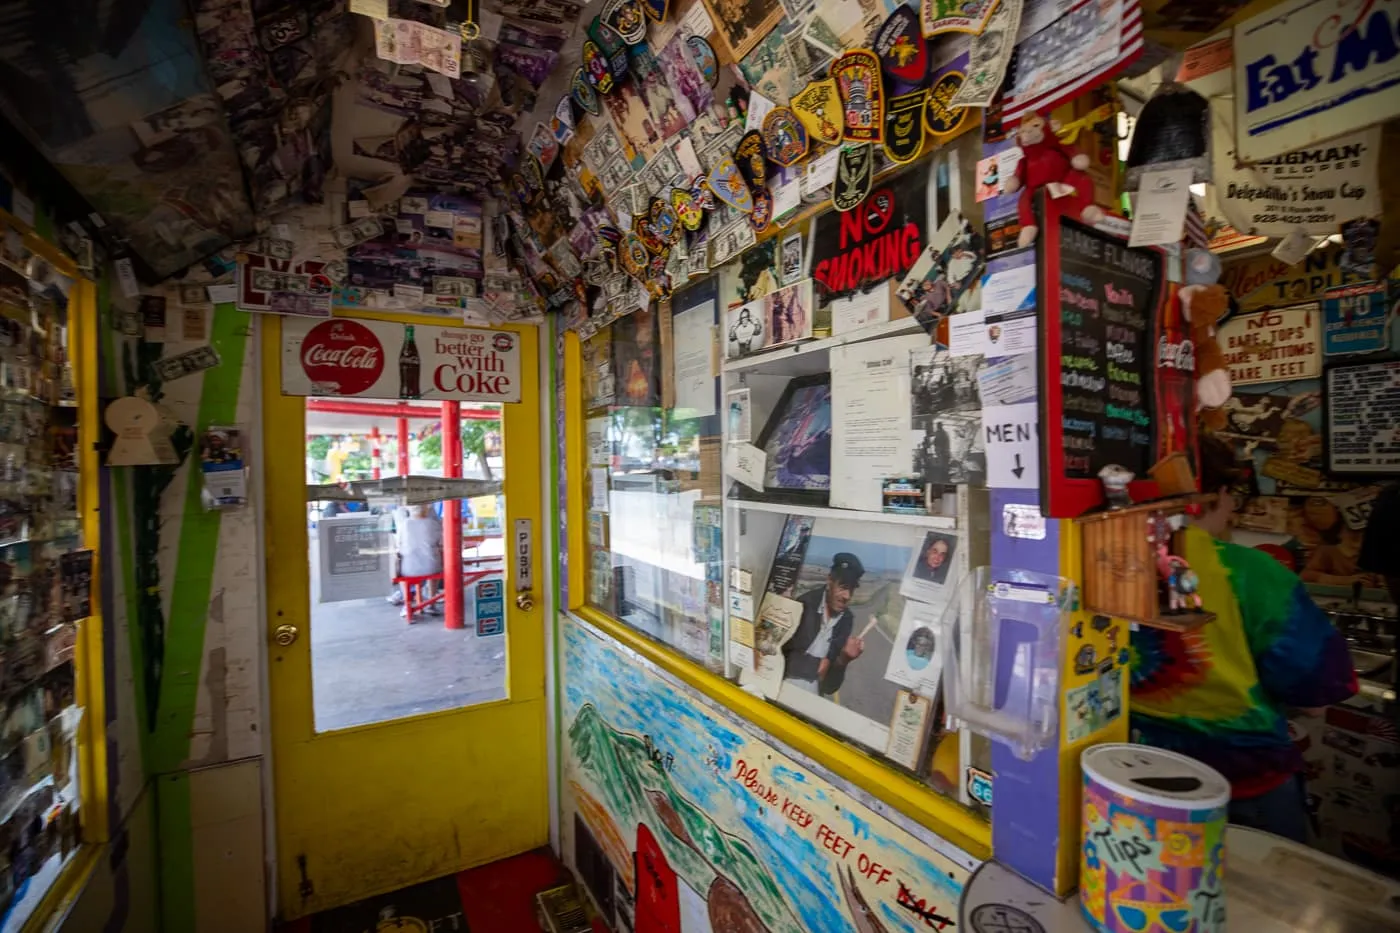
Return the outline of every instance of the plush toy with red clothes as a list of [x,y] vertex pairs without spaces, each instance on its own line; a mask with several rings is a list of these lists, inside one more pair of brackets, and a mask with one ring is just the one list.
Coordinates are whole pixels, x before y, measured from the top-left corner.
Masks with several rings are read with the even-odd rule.
[[1017,141],[1023,153],[1013,176],[1004,180],[1003,187],[1006,193],[1021,192],[1018,207],[1020,230],[1018,244],[1023,248],[1034,243],[1038,233],[1032,204],[1035,191],[1047,186],[1051,197],[1068,199],[1068,214],[1092,225],[1103,219],[1104,211],[1092,202],[1093,183],[1085,171],[1090,158],[1061,142],[1055,134],[1053,125],[1040,113],[1030,113],[1022,119],[1017,130]]
[[1187,284],[1177,291],[1183,317],[1188,321],[1194,352],[1194,365],[1196,381],[1196,407],[1202,422],[1208,429],[1217,431],[1224,428],[1228,420],[1224,407],[1231,397],[1232,385],[1224,353],[1218,342],[1218,326],[1231,312],[1231,300],[1228,290],[1216,282],[1222,272],[1219,259],[1207,250],[1196,248],[1187,250],[1185,260],[1185,277]]

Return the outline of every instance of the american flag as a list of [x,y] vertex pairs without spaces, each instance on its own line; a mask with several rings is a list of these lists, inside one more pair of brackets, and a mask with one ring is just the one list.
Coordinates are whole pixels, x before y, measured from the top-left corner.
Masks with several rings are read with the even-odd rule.
[[[1030,111],[1046,113],[1123,70],[1143,49],[1142,11],[1138,0],[1121,0],[1115,48],[1097,49],[1098,29],[1103,25],[1098,0],[1081,0],[1071,10],[1016,46],[1003,84],[1004,102],[1003,119],[1012,123]],[[1066,61],[1080,61],[1080,69],[1066,69]],[[1085,42],[1094,44],[1088,49],[1081,47]]]
[[1187,248],[1196,248],[1205,249],[1208,245],[1205,217],[1197,203],[1193,194],[1188,201],[1188,205],[1183,232],[1183,242]]

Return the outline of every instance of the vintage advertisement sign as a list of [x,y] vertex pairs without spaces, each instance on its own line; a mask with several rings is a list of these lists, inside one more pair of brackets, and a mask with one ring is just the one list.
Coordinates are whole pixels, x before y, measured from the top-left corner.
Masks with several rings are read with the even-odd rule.
[[1226,264],[1220,282],[1228,289],[1243,313],[1322,299],[1323,290],[1335,287],[1363,283],[1371,279],[1370,273],[1351,271],[1344,263],[1348,256],[1342,245],[1330,245],[1313,250],[1301,262],[1291,265],[1267,254]]
[[388,322],[340,318],[322,321],[286,320],[282,332],[282,392],[287,395],[518,402],[521,396],[519,338],[509,331],[429,325],[406,325]]
[[1400,474],[1400,361],[1336,365],[1329,368],[1326,377],[1325,408],[1326,469],[1333,474]]
[[1323,301],[1323,351],[1326,356],[1379,352],[1388,348],[1389,309],[1387,287],[1385,282],[1368,282],[1326,290]]
[[1219,327],[1218,340],[1224,350],[1232,384],[1237,386],[1317,377],[1321,371],[1321,347],[1318,335],[1321,316],[1317,303],[1303,305],[1234,317]]
[[1382,115],[1400,110],[1400,57],[1397,53],[1397,11],[1388,4],[1374,4],[1365,0],[1338,0],[1334,4],[1311,0],[1290,0],[1242,23],[1234,28],[1234,72],[1237,145],[1240,160],[1251,162],[1280,155],[1371,125]]
[[1378,174],[1381,134],[1378,128],[1348,135],[1251,164],[1237,162],[1233,145],[1225,143],[1232,138],[1228,114],[1217,107],[1214,111],[1217,144],[1214,148],[1214,191],[1219,211],[1232,226],[1243,233],[1282,237],[1300,229],[1310,235],[1334,234],[1341,223],[1359,217],[1380,215],[1381,204]]

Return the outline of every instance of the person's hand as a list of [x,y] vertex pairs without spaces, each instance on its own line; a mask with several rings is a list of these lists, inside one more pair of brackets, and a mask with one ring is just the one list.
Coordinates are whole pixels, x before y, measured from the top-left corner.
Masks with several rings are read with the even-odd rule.
[[849,636],[843,648],[843,655],[848,662],[856,659],[863,653],[863,639],[857,636]]
[[830,659],[823,658],[820,662],[818,668],[818,679],[824,677],[830,668]]

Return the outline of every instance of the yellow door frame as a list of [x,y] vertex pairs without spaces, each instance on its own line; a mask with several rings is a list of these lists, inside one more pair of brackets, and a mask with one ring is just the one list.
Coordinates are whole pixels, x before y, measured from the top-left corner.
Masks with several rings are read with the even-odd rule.
[[[532,520],[534,579],[538,588],[533,608],[526,611],[507,598],[506,700],[316,735],[312,708],[309,572],[305,498],[305,401],[281,394],[281,319],[261,315],[268,658],[271,738],[279,915],[285,921],[495,860],[546,844],[549,832],[547,777],[545,618],[541,553],[547,542],[540,477],[542,417],[539,392],[540,332],[536,326],[499,326],[520,338],[521,402],[503,405],[506,531],[520,518]],[[452,326],[444,318],[409,314],[337,312],[341,316],[432,326]],[[301,636],[289,647],[278,647],[271,636],[281,624],[297,625]],[[514,561],[506,560],[506,592],[514,593]]]

